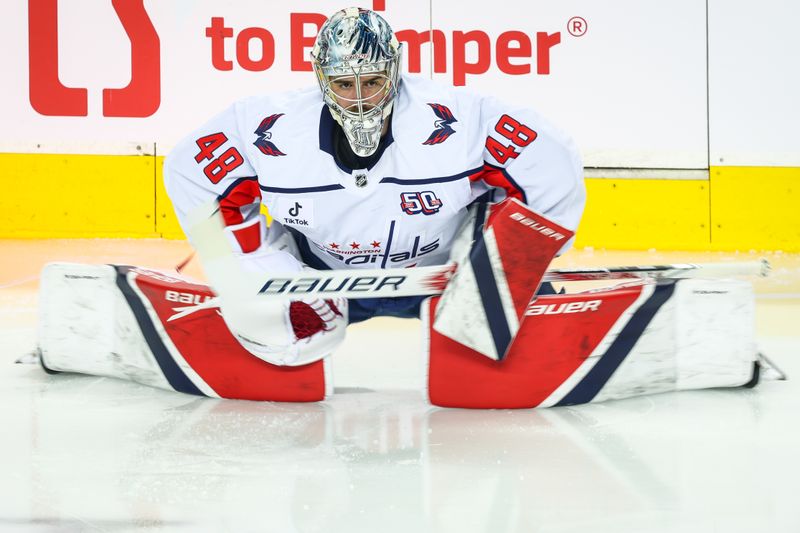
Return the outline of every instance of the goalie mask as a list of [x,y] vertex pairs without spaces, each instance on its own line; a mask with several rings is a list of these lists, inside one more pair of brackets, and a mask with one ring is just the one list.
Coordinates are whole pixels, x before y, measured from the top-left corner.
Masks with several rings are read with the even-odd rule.
[[331,16],[321,28],[311,55],[324,100],[334,118],[342,127],[349,143],[356,155],[363,157],[371,155],[377,150],[385,121],[391,113],[393,102],[398,90],[401,47],[387,22],[373,11],[352,7],[340,11]]

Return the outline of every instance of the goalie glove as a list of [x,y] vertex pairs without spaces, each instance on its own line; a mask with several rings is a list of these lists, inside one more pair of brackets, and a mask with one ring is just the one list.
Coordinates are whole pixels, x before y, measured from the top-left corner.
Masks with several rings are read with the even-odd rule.
[[266,298],[254,297],[246,301],[232,301],[220,298],[219,305],[224,321],[235,338],[248,352],[269,363],[281,366],[297,366],[309,364],[330,355],[343,342],[347,321],[347,299],[294,301],[277,301]]
[[261,274],[271,272],[299,272],[303,267],[291,235],[278,224],[268,232],[266,241],[254,251],[246,253],[234,253],[231,248],[230,235],[223,222],[217,202],[210,202],[194,209],[189,215],[187,234],[198,252],[211,286],[217,294],[221,313],[227,327],[234,337],[248,352],[269,363],[284,366],[297,366],[309,364],[330,355],[343,340],[348,319],[346,299],[332,301],[310,300],[294,302],[261,297],[258,289],[264,284],[259,278]]
[[[237,295],[228,297],[220,293],[220,309],[227,326],[239,343],[252,354],[269,363],[282,366],[296,366],[308,364],[330,355],[343,341],[348,320],[346,299],[329,300],[315,299],[288,301],[275,301],[254,295],[248,296]],[[297,253],[290,235],[286,232],[275,231],[270,233],[270,239],[257,250],[246,254],[236,254],[236,258],[244,273],[282,272],[296,272],[305,268],[297,258]]]

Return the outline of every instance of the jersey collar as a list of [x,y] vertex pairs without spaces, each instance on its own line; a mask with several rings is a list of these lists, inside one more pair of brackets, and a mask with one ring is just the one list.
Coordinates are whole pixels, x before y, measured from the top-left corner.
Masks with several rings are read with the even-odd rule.
[[[354,169],[349,167],[336,156],[336,151],[333,142],[334,128],[339,127],[326,105],[322,105],[319,126],[319,145],[321,150],[331,155],[339,168],[344,172],[350,174]],[[392,123],[390,123],[388,132],[384,138],[380,142],[373,165],[368,167],[368,169],[372,168],[379,160],[386,148],[393,143]]]

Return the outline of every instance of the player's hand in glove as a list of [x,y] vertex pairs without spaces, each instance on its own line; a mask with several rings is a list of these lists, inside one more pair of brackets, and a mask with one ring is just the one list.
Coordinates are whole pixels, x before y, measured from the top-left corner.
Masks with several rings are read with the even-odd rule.
[[[219,307],[227,327],[242,346],[255,356],[275,365],[298,366],[315,362],[331,354],[343,341],[348,320],[348,307],[346,299],[327,300],[315,299],[292,301],[264,297],[257,294],[228,293],[219,290]],[[270,232],[269,241],[253,252],[235,255],[244,275],[271,272],[299,272],[305,267],[297,258],[298,254],[289,235],[276,229]]]
[[220,308],[224,319],[231,332],[241,345],[251,353],[265,361],[276,365],[297,366],[312,363],[329,355],[343,342],[347,321],[347,299],[326,300],[284,301],[255,297],[246,301],[230,302],[220,298]]

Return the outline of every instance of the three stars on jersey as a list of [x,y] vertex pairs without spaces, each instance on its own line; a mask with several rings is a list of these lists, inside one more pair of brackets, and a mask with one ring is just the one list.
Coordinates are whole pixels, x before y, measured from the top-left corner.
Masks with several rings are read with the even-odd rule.
[[411,240],[409,248],[397,247],[392,246],[392,251],[386,250],[381,247],[382,242],[375,240],[368,244],[363,244],[353,241],[345,245],[335,242],[331,242],[324,245],[312,242],[317,248],[347,265],[391,263],[408,267],[413,265],[403,263],[419,258],[436,250],[441,246],[439,236],[427,243],[423,242],[422,236],[418,235]]
[[[381,245],[381,242],[375,240],[370,243],[370,246],[374,249],[379,249]],[[349,244],[350,248],[354,250],[362,248],[360,244],[354,241]],[[328,244],[329,247],[334,250],[338,250],[341,246],[337,243],[333,242]]]

